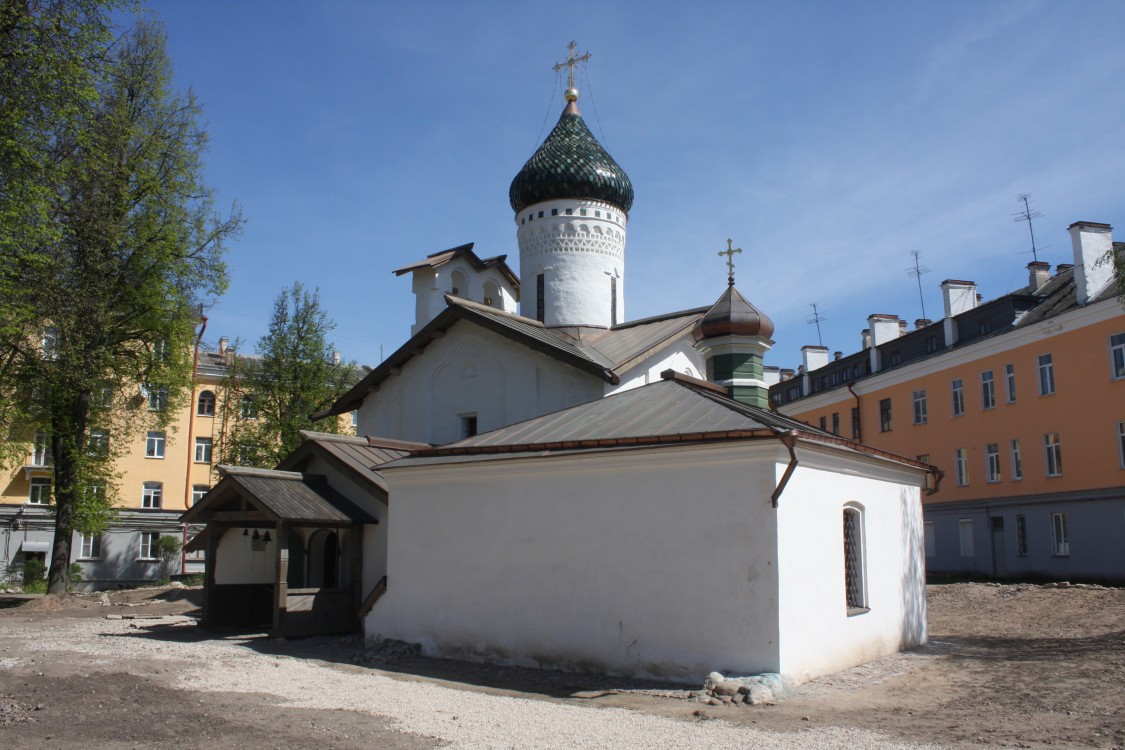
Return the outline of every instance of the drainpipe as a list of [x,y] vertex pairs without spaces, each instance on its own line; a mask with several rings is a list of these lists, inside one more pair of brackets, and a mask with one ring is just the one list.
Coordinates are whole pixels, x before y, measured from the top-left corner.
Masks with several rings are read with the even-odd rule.
[[857,419],[855,424],[857,433],[853,438],[858,442],[862,442],[862,413],[860,409],[860,398],[854,389],[852,383],[847,383],[846,386],[855,399],[855,406],[858,419]]
[[797,430],[793,429],[781,433],[777,436],[785,446],[789,452],[790,460],[781,480],[774,491],[771,496],[772,507],[776,509],[779,504],[779,499],[797,466],[798,460],[795,451],[795,447],[798,436]]
[[[208,319],[202,312],[202,305],[200,313],[201,325],[194,344],[190,391],[191,395],[189,410],[189,420],[186,445],[187,451],[187,459],[185,473],[185,509],[189,507],[192,489],[190,476],[194,458],[193,431],[194,418],[196,410],[195,391],[200,344],[207,325]],[[186,561],[187,525],[182,523],[181,568],[181,575],[186,575]]]

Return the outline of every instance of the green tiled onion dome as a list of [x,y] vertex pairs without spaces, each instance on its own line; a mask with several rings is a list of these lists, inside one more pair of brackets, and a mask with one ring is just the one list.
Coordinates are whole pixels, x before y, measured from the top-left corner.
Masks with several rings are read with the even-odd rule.
[[517,213],[527,207],[543,201],[558,199],[585,199],[605,201],[628,213],[635,198],[631,181],[624,171],[596,140],[583,120],[574,100],[570,100],[555,128],[512,181],[509,192],[511,208]]

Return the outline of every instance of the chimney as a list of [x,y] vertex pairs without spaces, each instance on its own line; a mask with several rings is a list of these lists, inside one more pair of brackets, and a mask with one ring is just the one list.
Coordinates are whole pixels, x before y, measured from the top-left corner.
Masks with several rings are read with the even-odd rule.
[[341,361],[341,356],[339,350],[333,350],[331,356],[331,361],[333,365],[339,365]]
[[918,330],[927,327],[932,324],[932,320],[924,318],[920,318],[915,320],[915,330]]
[[957,341],[957,327],[953,317],[977,307],[978,298],[975,281],[951,280],[942,281],[941,286],[943,297],[945,318],[944,323],[945,343],[947,347],[953,347]]
[[226,337],[221,337],[219,340],[219,354],[225,354],[227,350],[229,343],[229,339]]
[[843,353],[840,351],[834,351],[833,361],[838,361],[843,358]]
[[907,322],[904,318],[899,321],[899,334],[898,332],[899,337],[904,336],[907,332]]
[[871,334],[870,329],[863,329],[861,332],[862,349],[865,350],[871,347]]
[[811,372],[827,365],[829,361],[828,351],[827,347],[806,345],[801,348],[803,365],[807,373]]
[[1041,261],[1034,261],[1029,263],[1027,267],[1029,272],[1029,287],[1033,293],[1043,286],[1049,280],[1050,276],[1049,269],[1051,264]]
[[871,333],[872,345],[876,347],[899,337],[906,322],[899,320],[898,316],[885,314],[872,314],[867,318]]
[[1114,264],[1110,262],[1097,263],[1101,259],[1107,257],[1113,251],[1112,228],[1109,224],[1080,221],[1069,226],[1068,230],[1071,235],[1074,258],[1074,277],[1078,305],[1085,305],[1090,301],[1112,280],[1114,273]]

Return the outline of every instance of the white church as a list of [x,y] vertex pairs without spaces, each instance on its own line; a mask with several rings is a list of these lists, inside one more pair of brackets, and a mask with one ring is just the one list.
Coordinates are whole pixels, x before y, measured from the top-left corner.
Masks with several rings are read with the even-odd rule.
[[500,257],[479,258],[471,244],[442,251],[395,272],[412,278],[417,318],[407,341],[324,414],[358,411],[359,439],[307,432],[306,442],[274,471],[222,467],[223,480],[183,518],[207,528],[192,544],[207,551],[204,626],[266,625],[279,635],[363,629],[368,637],[420,643],[426,654],[695,682],[714,670],[740,674],[775,673],[800,682],[924,642],[926,617],[920,493],[941,479],[934,468],[812,428],[769,409],[763,363],[775,326],[734,287],[733,248],[728,244],[729,283],[714,305],[627,322],[624,315],[626,233],[634,192],[628,176],[591,134],[579,112],[572,46],[570,84],[559,123],[511,182],[510,194],[519,248],[519,274]]

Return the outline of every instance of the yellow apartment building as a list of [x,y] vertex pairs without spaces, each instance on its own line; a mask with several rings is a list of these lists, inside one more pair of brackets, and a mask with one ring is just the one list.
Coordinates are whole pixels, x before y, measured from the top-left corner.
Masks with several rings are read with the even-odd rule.
[[1079,221],[1070,227],[1075,264],[1058,265],[1053,276],[1047,263],[1031,262],[1027,287],[982,304],[972,281],[948,280],[942,283],[945,317],[937,322],[917,320],[912,331],[894,315],[870,315],[860,352],[832,357],[824,347],[803,347],[803,363],[795,375],[771,387],[771,401],[782,413],[867,444],[934,464],[945,472],[934,494],[924,497],[925,551],[929,572],[993,576],[1124,581],[1125,577],[1125,311],[1116,298],[1112,267],[1097,262],[1111,249],[1123,253],[1124,243],[1113,243],[1111,226]]
[[[72,560],[82,566],[84,579],[81,588],[92,589],[135,584],[203,572],[202,552],[186,552],[167,569],[157,555],[156,539],[163,535],[174,535],[183,543],[196,533],[178,522],[179,516],[206,493],[217,480],[215,468],[221,436],[230,434],[238,420],[253,419],[252,407],[223,409],[224,383],[234,353],[222,337],[216,350],[198,350],[192,399],[181,408],[165,429],[144,430],[130,437],[130,445],[113,467],[118,479],[119,507],[116,520],[104,533],[91,536],[76,533],[72,541]],[[38,558],[49,564],[55,524],[49,510],[53,473],[46,435],[37,433],[24,463],[0,474],[0,573],[18,570],[28,558]],[[145,394],[149,408],[160,408],[159,394]],[[91,427],[91,440],[115,438]],[[348,415],[341,427],[354,433],[354,415]]]

